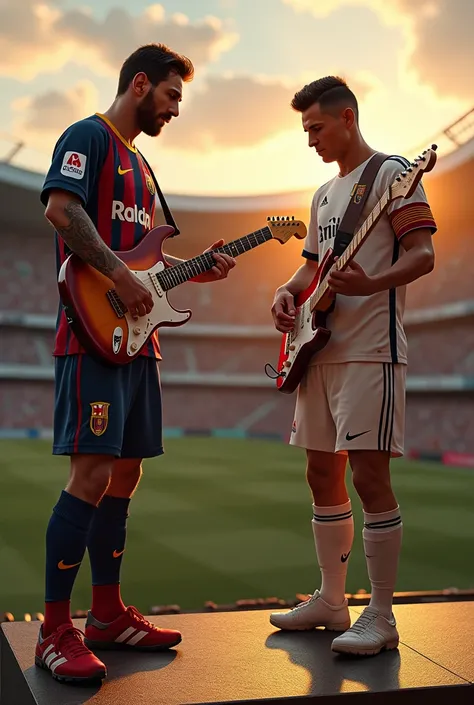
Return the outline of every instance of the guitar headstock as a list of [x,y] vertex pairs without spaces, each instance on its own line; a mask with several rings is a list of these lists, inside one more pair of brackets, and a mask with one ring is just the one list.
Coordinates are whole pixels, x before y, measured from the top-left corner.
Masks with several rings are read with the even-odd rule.
[[295,220],[294,216],[272,216],[267,218],[267,225],[271,232],[273,238],[279,241],[283,244],[287,242],[293,236],[299,239],[303,239],[306,237],[307,231],[305,224],[299,220]]
[[419,156],[402,172],[397,176],[391,187],[391,198],[393,199],[401,197],[406,198],[410,198],[413,194],[424,173],[432,170],[436,164],[437,158],[436,150],[438,146],[434,144]]

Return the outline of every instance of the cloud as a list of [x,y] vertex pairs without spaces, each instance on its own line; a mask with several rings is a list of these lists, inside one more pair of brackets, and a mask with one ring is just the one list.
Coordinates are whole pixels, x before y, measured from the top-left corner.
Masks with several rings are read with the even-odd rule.
[[182,13],[166,15],[164,8],[158,4],[149,5],[139,14],[134,15],[124,8],[112,8],[102,20],[97,19],[88,8],[62,11],[57,3],[50,0],[17,0],[8,5],[3,2],[0,6],[0,74],[24,80],[30,80],[42,72],[54,73],[68,61],[87,66],[106,75],[116,72],[125,58],[141,44],[157,41],[164,42],[177,51],[186,54],[198,66],[214,61],[238,41],[238,35],[226,28],[220,19],[210,16],[192,22]]
[[90,81],[82,81],[64,92],[51,90],[38,95],[20,98],[13,102],[12,109],[18,116],[15,122],[14,132],[19,135],[28,135],[28,142],[42,140],[45,136],[47,141],[50,137],[58,138],[62,131],[74,122],[85,117],[97,110],[99,97],[96,87]]
[[[379,0],[318,0],[318,3],[313,0],[282,0],[283,4],[290,6],[297,12],[307,12],[312,14],[317,18],[325,18],[340,8],[351,7],[362,7],[371,9],[384,19],[388,23],[394,23],[399,24],[404,18],[405,11],[411,10],[412,0],[385,0],[382,2]],[[418,0],[420,4],[423,4],[423,0]]]
[[[434,87],[439,94],[474,100],[474,43],[472,38],[474,23],[474,3],[463,0],[438,0],[425,5],[425,12],[416,16],[415,25],[415,46],[411,58],[415,69],[422,81]],[[412,7],[412,1],[402,0],[407,7]]]
[[[172,148],[199,151],[207,151],[221,148],[252,147],[282,132],[300,128],[300,117],[289,107],[294,94],[305,84],[301,81],[296,83],[279,79],[259,78],[248,76],[211,76],[202,89],[194,92],[183,114],[164,131],[163,144]],[[362,98],[371,90],[370,83],[356,80],[350,83]]]
[[[172,121],[170,126],[165,127],[160,142],[160,147],[196,153],[208,152],[213,150],[252,147],[286,131],[300,129],[300,116],[289,106],[294,93],[304,85],[305,81],[294,82],[262,76],[258,78],[247,76],[223,76],[213,75],[190,92],[179,118]],[[14,136],[24,140],[26,134],[28,146],[48,151],[65,128],[74,122],[88,116],[99,109],[100,97],[96,85],[85,79],[64,91],[54,89],[32,96],[25,96],[12,101],[13,121],[11,131]],[[366,95],[373,89],[369,76],[362,79],[351,80],[351,85],[360,97]]]
[[472,100],[474,96],[474,85],[472,81],[474,70],[474,44],[472,40],[472,27],[474,27],[474,3],[462,0],[369,0],[287,0],[281,0],[285,4],[291,6],[296,12],[308,12],[317,18],[323,18],[344,7],[363,7],[372,9],[384,24],[391,25],[399,25],[404,32],[406,42],[402,56],[401,67],[405,74],[414,72],[421,82],[432,87],[441,95]]

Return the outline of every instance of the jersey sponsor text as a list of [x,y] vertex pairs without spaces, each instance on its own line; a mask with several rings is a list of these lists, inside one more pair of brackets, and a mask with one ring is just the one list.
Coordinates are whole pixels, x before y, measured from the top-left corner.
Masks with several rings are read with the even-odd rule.
[[120,201],[114,200],[112,203],[112,219],[114,220],[118,218],[119,220],[129,222],[138,223],[144,226],[149,230],[151,221],[150,214],[146,212],[145,208],[138,209],[138,205],[125,207],[124,203]]

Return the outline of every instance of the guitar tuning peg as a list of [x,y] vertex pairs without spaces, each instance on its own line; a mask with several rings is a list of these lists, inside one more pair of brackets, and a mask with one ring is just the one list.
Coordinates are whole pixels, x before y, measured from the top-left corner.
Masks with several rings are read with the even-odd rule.
[[401,177],[400,175],[396,177],[396,181],[400,182],[401,181]]
[[292,219],[293,222],[295,219],[295,217],[294,216],[291,217]]
[[436,151],[438,147],[438,145],[434,144],[432,144],[431,149],[434,151]]
[[267,217],[267,222],[271,221],[270,220],[270,218],[268,215]]

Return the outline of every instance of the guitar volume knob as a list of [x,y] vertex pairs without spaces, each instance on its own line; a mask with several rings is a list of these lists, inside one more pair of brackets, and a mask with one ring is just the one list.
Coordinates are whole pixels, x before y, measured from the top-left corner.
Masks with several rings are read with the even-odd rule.
[[294,351],[296,348],[297,347],[293,344],[292,343],[289,347],[290,352],[291,351]]
[[133,332],[135,335],[139,335],[141,331],[142,330],[138,327],[134,327],[136,328],[133,328]]
[[136,343],[132,343],[130,347],[133,352],[135,352],[137,350],[138,346]]

